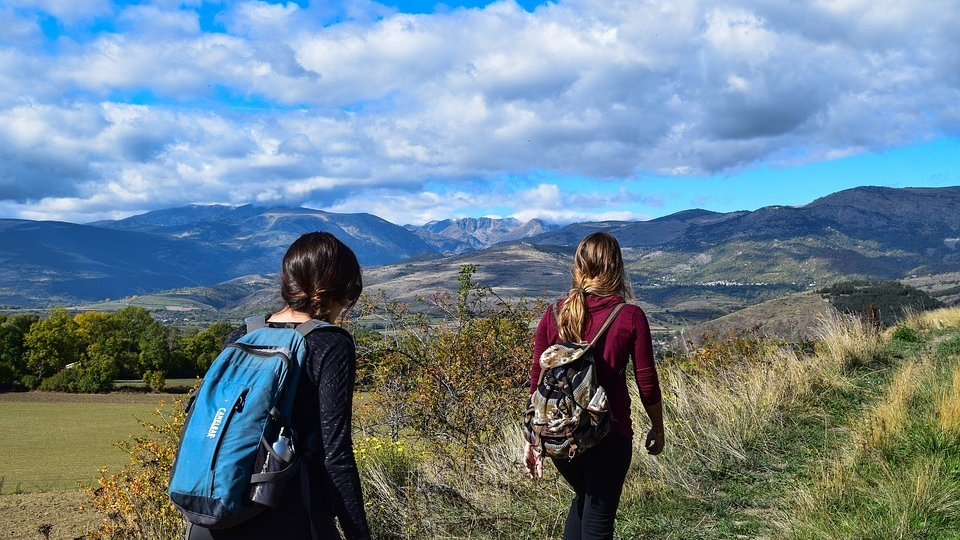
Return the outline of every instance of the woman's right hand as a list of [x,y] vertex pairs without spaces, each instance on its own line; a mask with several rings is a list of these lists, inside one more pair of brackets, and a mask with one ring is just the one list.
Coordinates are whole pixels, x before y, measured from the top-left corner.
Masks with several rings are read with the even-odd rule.
[[524,465],[527,472],[531,479],[542,478],[543,474],[542,465],[542,457],[528,441],[525,445],[524,456]]
[[661,453],[663,449],[665,441],[665,435],[663,430],[650,429],[646,437],[645,447],[650,455],[657,455]]

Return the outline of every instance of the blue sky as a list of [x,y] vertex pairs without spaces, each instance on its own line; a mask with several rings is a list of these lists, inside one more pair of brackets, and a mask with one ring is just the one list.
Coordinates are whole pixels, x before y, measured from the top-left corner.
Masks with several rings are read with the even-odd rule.
[[608,219],[650,219],[686,209],[750,210],[769,205],[801,205],[833,192],[858,186],[933,187],[960,185],[960,6],[953,0],[835,0],[828,2],[749,0],[603,0],[427,2],[383,1],[268,2],[0,0],[0,149],[0,217],[90,222],[194,203],[298,205],[338,212],[369,212],[399,224],[485,215],[566,222]]

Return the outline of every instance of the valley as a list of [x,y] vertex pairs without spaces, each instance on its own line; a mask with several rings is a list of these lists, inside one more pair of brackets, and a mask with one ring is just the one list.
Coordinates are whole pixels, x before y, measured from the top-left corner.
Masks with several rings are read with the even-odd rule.
[[219,320],[234,322],[251,313],[277,308],[276,273],[283,250],[296,236],[312,229],[332,232],[353,247],[364,266],[365,291],[409,302],[415,310],[421,307],[417,299],[456,290],[458,273],[463,264],[476,267],[475,281],[505,300],[558,298],[569,287],[569,266],[577,242],[591,230],[607,230],[619,238],[637,299],[657,326],[669,329],[688,329],[770,301],[805,305],[816,290],[842,280],[896,280],[914,286],[950,304],[960,301],[960,252],[956,251],[960,227],[960,188],[901,189],[862,187],[836,193],[799,207],[771,206],[752,211],[718,213],[694,209],[643,222],[611,221],[554,225],[505,219],[453,219],[416,226],[399,226],[368,214],[336,214],[303,208],[195,206],[157,211],[121,220],[83,225],[0,219],[0,304],[7,312],[26,309],[43,312],[53,306],[69,306],[71,310],[115,310],[132,305],[145,307],[161,321],[184,327],[203,326]]

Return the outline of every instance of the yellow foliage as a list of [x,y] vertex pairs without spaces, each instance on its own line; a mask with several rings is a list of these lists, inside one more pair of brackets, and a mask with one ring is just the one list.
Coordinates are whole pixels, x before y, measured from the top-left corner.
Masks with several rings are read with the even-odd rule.
[[100,477],[96,486],[89,486],[84,489],[92,500],[91,505],[102,517],[99,527],[87,536],[93,539],[179,540],[183,537],[185,523],[180,513],[170,503],[166,489],[179,438],[180,431],[185,419],[182,404],[177,400],[174,405],[176,412],[169,415],[162,404],[153,414],[160,420],[156,422],[140,421],[148,431],[148,435],[135,437],[130,442],[123,442],[119,446],[130,455],[130,463],[119,472],[110,474],[105,468],[99,471]]

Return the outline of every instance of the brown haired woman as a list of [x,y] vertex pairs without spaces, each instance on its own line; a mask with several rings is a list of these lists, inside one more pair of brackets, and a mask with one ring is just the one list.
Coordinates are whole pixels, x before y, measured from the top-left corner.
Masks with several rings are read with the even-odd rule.
[[[633,455],[630,403],[625,374],[630,357],[634,362],[634,374],[640,393],[640,398],[653,427],[646,435],[645,447],[650,455],[658,455],[665,445],[659,382],[653,358],[651,335],[645,314],[638,305],[628,304],[623,307],[606,332],[596,342],[593,349],[599,385],[606,391],[613,428],[600,444],[568,460],[553,460],[556,467],[575,492],[564,528],[563,540],[613,539],[615,517],[627,471]],[[540,355],[551,345],[563,342],[587,342],[592,339],[614,307],[626,301],[635,301],[624,267],[620,246],[613,236],[604,232],[596,232],[581,240],[575,255],[571,290],[561,304],[558,317],[554,317],[552,307],[544,313],[536,332],[530,391],[534,393],[540,376]],[[528,442],[525,449],[524,464],[531,478],[542,476],[541,456]]]
[[[295,432],[319,434],[312,446],[313,454],[306,462],[310,480],[308,494],[304,495],[300,481],[288,482],[281,505],[275,510],[269,510],[232,529],[214,530],[193,526],[187,532],[187,539],[253,539],[276,538],[309,540],[340,538],[335,518],[348,540],[370,538],[351,435],[352,403],[356,363],[354,343],[349,333],[339,328],[335,330],[313,331],[306,336],[309,353],[295,398],[292,421]],[[362,291],[361,268],[352,250],[328,232],[305,233],[289,247],[282,261],[281,295],[285,303],[283,308],[266,319],[268,326],[293,327],[312,318],[332,322],[353,305]],[[227,343],[233,343],[248,330],[244,324],[227,338]]]

